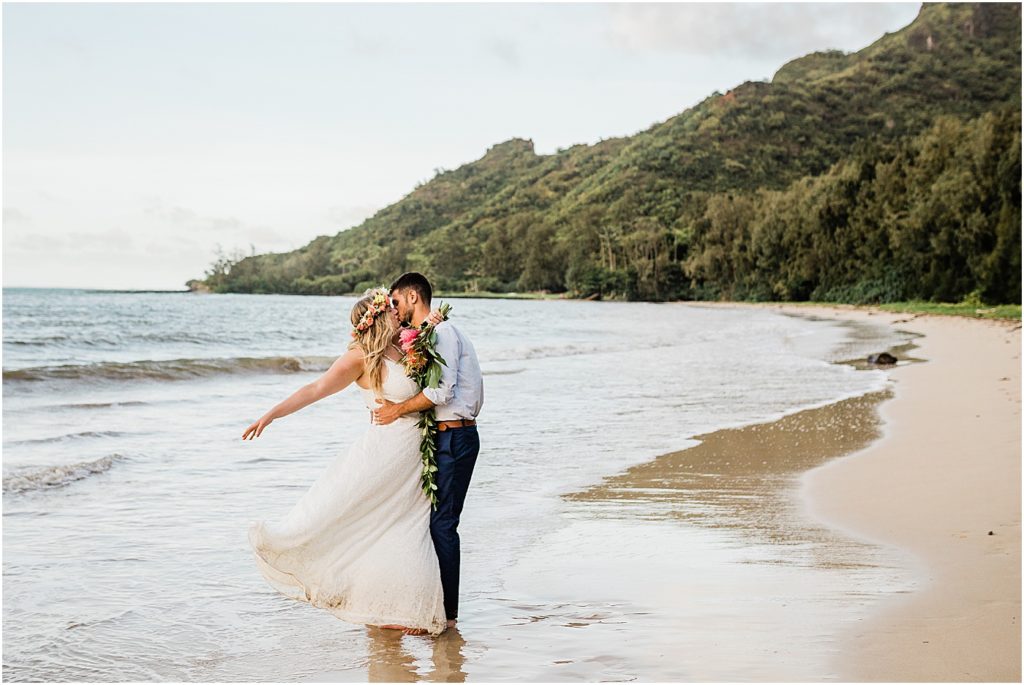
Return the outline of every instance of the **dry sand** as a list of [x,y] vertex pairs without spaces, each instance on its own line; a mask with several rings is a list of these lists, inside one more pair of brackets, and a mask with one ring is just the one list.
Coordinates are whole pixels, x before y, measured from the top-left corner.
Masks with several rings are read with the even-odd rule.
[[[883,604],[877,613],[847,635],[835,670],[850,681],[1021,681],[1021,328],[1019,323],[927,315],[895,314],[867,308],[764,304],[787,313],[837,319],[883,321],[922,335],[911,354],[927,362],[898,367],[889,372],[895,384],[894,399],[882,404],[883,438],[865,449],[815,468],[805,474],[803,492],[811,514],[866,540],[898,545],[919,557],[929,577],[921,590]],[[710,306],[751,306],[729,303]]]

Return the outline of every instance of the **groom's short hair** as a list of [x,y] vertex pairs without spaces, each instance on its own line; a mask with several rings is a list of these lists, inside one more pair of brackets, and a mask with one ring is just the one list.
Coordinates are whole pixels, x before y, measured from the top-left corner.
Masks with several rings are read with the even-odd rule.
[[432,289],[430,284],[426,277],[419,273],[415,272],[406,272],[394,281],[390,287],[389,292],[400,290],[410,289],[416,291],[422,301],[429,306],[432,298]]

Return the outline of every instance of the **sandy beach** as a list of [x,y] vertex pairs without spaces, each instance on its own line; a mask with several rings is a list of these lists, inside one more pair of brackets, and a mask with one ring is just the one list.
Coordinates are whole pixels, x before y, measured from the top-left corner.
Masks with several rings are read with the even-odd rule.
[[753,305],[774,308],[790,314],[849,320],[882,320],[903,330],[921,334],[912,355],[927,362],[900,366],[890,372],[896,386],[893,398],[879,405],[884,437],[866,448],[808,471],[803,478],[802,494],[811,515],[864,541],[899,546],[918,558],[927,577],[919,590],[881,604],[872,616],[856,624],[843,641],[835,669],[843,679],[854,681],[1020,681],[1021,677],[1021,412],[1020,323],[925,315],[895,314],[866,308]]

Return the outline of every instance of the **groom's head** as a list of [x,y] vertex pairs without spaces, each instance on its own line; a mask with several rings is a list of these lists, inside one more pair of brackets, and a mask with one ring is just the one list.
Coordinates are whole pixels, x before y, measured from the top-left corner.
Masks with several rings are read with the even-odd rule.
[[415,272],[409,272],[402,275],[391,284],[390,291],[392,302],[398,312],[399,318],[403,323],[410,323],[414,317],[421,319],[426,317],[430,310],[432,291],[430,283],[422,274]]

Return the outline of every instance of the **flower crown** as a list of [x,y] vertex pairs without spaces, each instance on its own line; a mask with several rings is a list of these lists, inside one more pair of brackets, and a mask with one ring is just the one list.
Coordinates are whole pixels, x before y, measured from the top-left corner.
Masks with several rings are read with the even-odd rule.
[[370,328],[379,314],[384,313],[388,310],[389,302],[389,297],[387,293],[383,288],[379,288],[374,293],[373,299],[370,305],[352,331],[351,335],[354,339],[361,333]]

